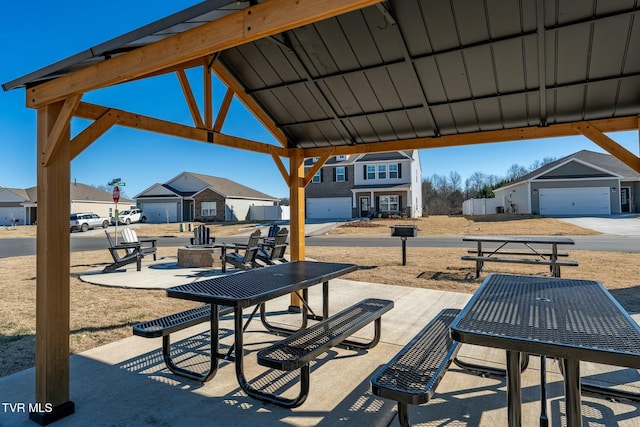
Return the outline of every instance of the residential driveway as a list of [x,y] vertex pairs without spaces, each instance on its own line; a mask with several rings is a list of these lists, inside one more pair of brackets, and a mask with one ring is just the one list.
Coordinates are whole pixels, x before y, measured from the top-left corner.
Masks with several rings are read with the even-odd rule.
[[556,219],[563,221],[585,228],[591,229],[605,234],[627,236],[640,236],[640,215],[636,214],[626,214],[624,215],[616,215],[605,217],[557,217]]

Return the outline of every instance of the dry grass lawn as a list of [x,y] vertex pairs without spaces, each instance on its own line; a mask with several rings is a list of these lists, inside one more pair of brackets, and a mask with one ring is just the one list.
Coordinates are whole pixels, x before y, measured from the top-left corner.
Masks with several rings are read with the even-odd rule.
[[[71,330],[70,341],[71,351],[75,353],[126,337],[131,336],[131,325],[137,322],[178,311],[196,305],[190,302],[167,298],[165,291],[109,288],[92,285],[79,281],[78,276],[89,269],[110,262],[107,250],[71,253]],[[439,289],[470,293],[474,292],[483,277],[492,272],[508,272],[546,275],[548,271],[544,267],[508,264],[487,264],[481,279],[475,279],[473,263],[460,261],[460,257],[466,250],[459,248],[415,248],[408,244],[407,265],[401,266],[400,242],[396,248],[307,247],[306,256],[323,261],[353,262],[366,267],[346,277],[351,279],[396,285]],[[3,297],[3,303],[0,307],[0,377],[34,365],[35,303],[35,256],[0,259],[0,293]],[[598,234],[556,220],[524,217],[490,216],[471,220],[461,217],[430,217],[412,221],[380,220],[354,226],[343,226],[332,231],[330,235],[389,235],[388,225],[404,223],[417,225],[421,236],[478,234],[563,235]],[[565,267],[562,271],[564,277],[588,278],[601,281],[630,312],[640,312],[640,278],[624,266],[638,266],[640,254],[581,251],[570,251],[570,258],[578,261],[580,266],[576,268]],[[147,225],[138,229],[138,236],[187,236],[180,232],[177,224],[163,225]],[[5,237],[27,237],[35,235],[35,227],[18,227],[13,230],[0,229],[0,245]],[[236,234],[246,230],[247,224],[230,226],[213,226],[213,234],[219,236]],[[160,247],[158,256],[175,256],[177,247]]]
[[380,219],[351,223],[332,230],[330,235],[355,235],[387,236],[390,234],[389,225],[416,225],[420,236],[452,236],[475,235],[509,235],[513,234],[524,235],[594,235],[600,233],[550,218],[543,218],[525,215],[511,215],[505,214],[468,217],[458,216],[433,216],[415,219]]

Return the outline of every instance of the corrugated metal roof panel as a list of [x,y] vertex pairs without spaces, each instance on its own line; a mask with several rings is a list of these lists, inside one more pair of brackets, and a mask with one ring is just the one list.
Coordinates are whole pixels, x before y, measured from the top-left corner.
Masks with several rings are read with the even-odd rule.
[[[302,147],[322,147],[533,126],[640,114],[640,5],[634,0],[599,1],[589,0],[523,0],[519,2],[504,0],[457,0],[430,2],[419,0],[388,0],[383,3],[223,51],[218,58],[283,132],[292,144]],[[9,88],[33,84],[86,66],[112,55],[218,18],[250,3],[211,0],[98,46],[89,53],[85,52],[8,84]]]
[[244,1],[216,0],[207,0],[203,2],[120,36],[19,78],[2,85],[5,90],[9,90],[32,85],[55,78],[106,60],[121,53],[152,43],[201,25],[206,22],[210,22],[248,6],[248,2]]

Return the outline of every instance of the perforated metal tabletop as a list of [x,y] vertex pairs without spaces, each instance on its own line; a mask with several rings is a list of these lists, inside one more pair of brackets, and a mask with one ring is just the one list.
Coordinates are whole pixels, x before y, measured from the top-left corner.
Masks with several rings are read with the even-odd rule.
[[485,280],[480,288],[452,326],[452,335],[457,341],[537,354],[640,368],[640,328],[601,284],[594,281],[531,276],[491,275]]
[[356,270],[357,266],[353,264],[331,263],[303,261],[298,261],[254,269],[234,274],[168,288],[167,296],[215,304],[243,308],[252,306],[313,285],[330,280]]
[[594,281],[535,276],[499,275],[489,275],[451,326],[451,337],[460,342],[505,349],[507,362],[507,374],[508,426],[521,426],[520,353],[526,353],[560,358],[563,364],[567,427],[582,426],[580,387],[580,361],[588,361],[640,369],[640,328],[601,284]]

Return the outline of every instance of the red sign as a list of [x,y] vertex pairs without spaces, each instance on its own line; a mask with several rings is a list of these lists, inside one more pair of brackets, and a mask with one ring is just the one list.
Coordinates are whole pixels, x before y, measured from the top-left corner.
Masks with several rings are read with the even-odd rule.
[[120,197],[120,190],[118,186],[114,186],[113,191],[113,200],[116,204],[119,201]]

